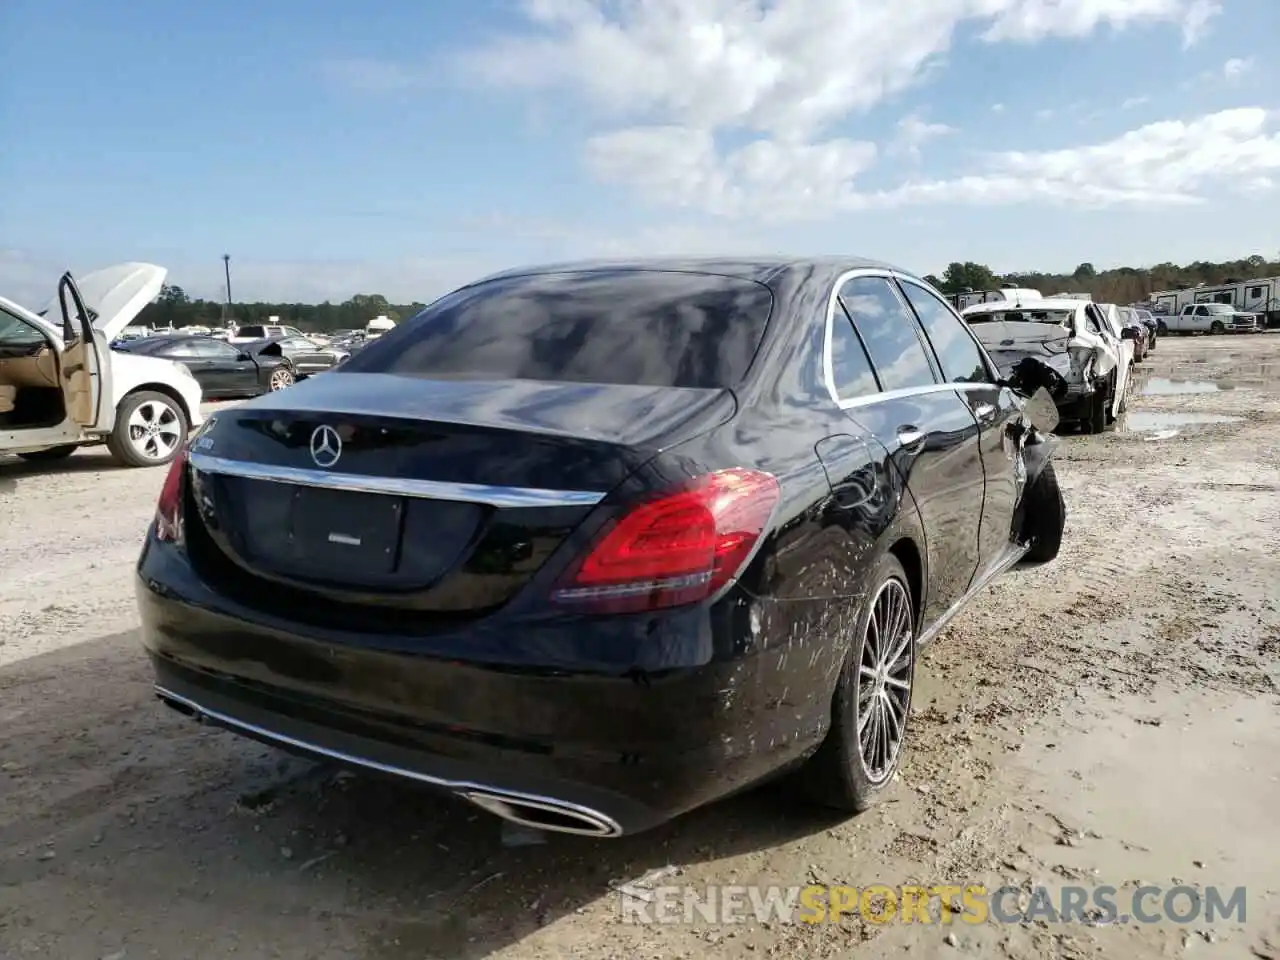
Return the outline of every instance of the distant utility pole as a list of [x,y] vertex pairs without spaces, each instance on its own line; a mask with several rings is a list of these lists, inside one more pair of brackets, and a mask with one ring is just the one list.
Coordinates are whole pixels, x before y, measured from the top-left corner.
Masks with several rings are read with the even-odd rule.
[[226,299],[224,304],[222,320],[224,325],[229,321],[231,313],[232,293],[229,264],[230,260],[229,254],[224,253],[222,257],[224,264],[224,269],[226,284]]

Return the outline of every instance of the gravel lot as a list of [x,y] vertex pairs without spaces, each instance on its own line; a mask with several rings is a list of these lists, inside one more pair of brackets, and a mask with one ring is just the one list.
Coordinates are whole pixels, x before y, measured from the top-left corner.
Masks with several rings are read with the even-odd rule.
[[[1138,371],[1126,423],[1102,437],[1064,437],[1058,458],[1070,512],[1064,551],[1055,565],[1011,573],[951,625],[922,661],[909,756],[887,803],[852,821],[821,819],[774,787],[694,813],[650,834],[601,843],[556,836],[537,846],[505,847],[497,821],[405,786],[336,773],[189,722],[155,702],[134,629],[131,568],[164,471],[114,470],[104,452],[85,451],[54,467],[0,460],[0,958],[256,958],[415,960],[430,957],[819,957],[968,954],[985,957],[1280,957],[1280,519],[1280,336],[1168,338]],[[671,864],[686,884],[1075,883],[1248,886],[1245,924],[881,926],[851,917],[836,925],[624,925],[609,885]],[[1176,426],[1188,413],[1239,419]]]

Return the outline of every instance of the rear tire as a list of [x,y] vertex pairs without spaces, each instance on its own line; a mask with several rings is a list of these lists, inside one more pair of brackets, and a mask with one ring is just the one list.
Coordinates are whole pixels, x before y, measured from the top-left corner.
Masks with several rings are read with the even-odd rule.
[[1105,430],[1107,422],[1107,391],[1103,389],[1098,389],[1090,400],[1087,415],[1079,421],[1082,432],[1089,434],[1101,433]]
[[870,602],[863,605],[856,622],[854,637],[832,697],[832,722],[824,742],[799,773],[800,784],[809,798],[821,805],[856,814],[867,810],[893,778],[902,759],[908,727],[916,657],[915,602],[903,567],[891,553],[881,557],[871,578]]
[[273,370],[269,378],[269,391],[274,392],[287,388],[295,383],[297,378],[295,373],[291,365],[285,363]]
[[1024,528],[1024,540],[1030,544],[1024,559],[1034,563],[1046,563],[1055,559],[1059,552],[1064,531],[1066,514],[1065,503],[1052,462],[1048,462],[1025,493],[1026,501]]
[[79,445],[75,444],[67,444],[36,451],[31,451],[18,454],[21,459],[34,462],[45,462],[61,460],[67,458],[77,450]]
[[126,396],[118,407],[114,429],[107,440],[108,449],[117,462],[128,467],[160,466],[169,463],[183,447],[190,429],[187,416],[179,402],[167,395],[151,391],[140,391]]

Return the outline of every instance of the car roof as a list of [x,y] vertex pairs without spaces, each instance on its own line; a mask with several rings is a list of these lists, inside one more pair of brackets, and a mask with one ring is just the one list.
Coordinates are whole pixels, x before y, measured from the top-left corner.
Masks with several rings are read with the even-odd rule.
[[966,315],[989,312],[1013,311],[1062,310],[1072,311],[1082,309],[1088,305],[1088,301],[1068,299],[1042,299],[1038,300],[1010,301],[991,301],[971,305],[962,311],[962,315]]
[[915,276],[911,272],[884,262],[853,256],[794,257],[781,255],[761,256],[662,256],[613,259],[578,260],[517,267],[486,276],[475,283],[482,283],[498,279],[559,273],[658,272],[677,272],[715,274],[753,280],[767,284],[781,275],[796,272],[838,272],[863,268],[893,270]]
[[134,349],[144,346],[148,347],[163,344],[189,341],[194,340],[210,340],[214,338],[207,334],[157,334],[125,342]]

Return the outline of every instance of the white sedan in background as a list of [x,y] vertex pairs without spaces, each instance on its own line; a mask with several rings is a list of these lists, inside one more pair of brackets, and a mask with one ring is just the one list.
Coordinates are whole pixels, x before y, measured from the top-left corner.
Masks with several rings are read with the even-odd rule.
[[1050,388],[1062,420],[1078,422],[1086,432],[1101,432],[1124,412],[1133,357],[1133,343],[1121,333],[1114,335],[1104,311],[1091,302],[1072,299],[1041,299],[1016,302],[994,301],[967,307],[961,315],[1007,378],[1016,367],[1029,359],[1051,370],[1056,389]]

